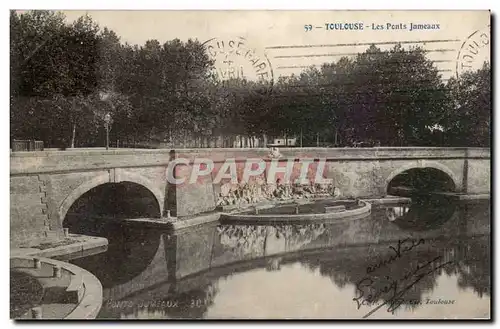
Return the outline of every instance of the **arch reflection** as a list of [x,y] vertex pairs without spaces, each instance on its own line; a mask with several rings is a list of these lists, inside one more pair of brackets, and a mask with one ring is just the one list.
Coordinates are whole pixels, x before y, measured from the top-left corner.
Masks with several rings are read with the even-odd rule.
[[385,213],[386,219],[400,228],[409,231],[421,231],[432,230],[440,227],[454,216],[457,211],[458,205],[448,199],[431,196],[426,196],[422,197],[413,197],[411,203],[385,207]]

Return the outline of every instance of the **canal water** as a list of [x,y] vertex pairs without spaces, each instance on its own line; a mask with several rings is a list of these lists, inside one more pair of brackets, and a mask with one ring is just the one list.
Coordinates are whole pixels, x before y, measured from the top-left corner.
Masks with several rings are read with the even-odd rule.
[[109,246],[107,252],[68,260],[96,274],[103,285],[104,300],[98,319],[258,319],[273,318],[316,319],[356,319],[365,317],[371,319],[432,318],[488,318],[490,314],[490,204],[484,203],[464,204],[441,203],[437,204],[388,206],[378,206],[369,217],[309,225],[231,225],[207,224],[173,234],[165,231],[116,225],[108,227]]

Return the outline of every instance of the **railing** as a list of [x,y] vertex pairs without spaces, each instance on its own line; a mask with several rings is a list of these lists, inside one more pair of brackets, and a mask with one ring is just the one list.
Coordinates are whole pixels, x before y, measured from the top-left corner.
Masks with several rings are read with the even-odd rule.
[[13,140],[12,145],[12,151],[14,152],[27,151],[43,151],[44,149],[44,142],[42,141],[30,140]]
[[144,143],[120,143],[119,146],[121,148],[133,148],[154,149],[161,148],[158,146],[152,145]]

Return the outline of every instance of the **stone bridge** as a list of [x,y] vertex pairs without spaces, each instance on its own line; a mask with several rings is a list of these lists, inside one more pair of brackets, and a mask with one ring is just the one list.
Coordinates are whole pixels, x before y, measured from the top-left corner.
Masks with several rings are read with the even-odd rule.
[[[157,149],[153,150],[121,149],[108,150],[96,149],[75,149],[66,151],[14,152],[10,154],[10,201],[11,245],[16,246],[26,240],[41,239],[51,234],[60,234],[68,214],[79,209],[90,216],[100,211],[96,205],[115,203],[120,205],[118,211],[127,211],[134,217],[164,217],[168,211],[180,220],[215,209],[221,190],[221,184],[213,184],[214,174],[208,174],[193,184],[174,186],[167,181],[167,168],[175,158],[187,158],[191,163],[176,165],[175,174],[192,169],[194,160],[199,158],[212,159],[218,166],[229,158],[234,158],[240,170],[245,159],[252,158],[262,159],[268,163],[272,161],[269,149],[183,149],[179,150]],[[390,182],[401,174],[416,169],[430,168],[450,181],[451,191],[466,194],[481,194],[490,193],[490,150],[481,148],[443,148],[410,147],[406,148],[292,148],[280,149],[280,162],[290,159],[322,159],[326,161],[324,176],[331,179],[334,185],[339,187],[344,197],[386,196]]]

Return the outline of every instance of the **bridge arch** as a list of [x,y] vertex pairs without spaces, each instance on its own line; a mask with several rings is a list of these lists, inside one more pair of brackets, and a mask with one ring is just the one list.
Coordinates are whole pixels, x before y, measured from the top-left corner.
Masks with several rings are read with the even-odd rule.
[[420,160],[415,163],[410,163],[399,167],[391,172],[385,181],[384,192],[387,192],[390,184],[393,180],[397,176],[407,171],[414,169],[424,169],[429,168],[434,169],[441,172],[445,174],[452,180],[454,184],[454,188],[455,192],[460,190],[461,185],[461,181],[460,177],[456,174],[449,168],[443,164],[435,161]]
[[61,226],[69,210],[77,200],[92,189],[105,184],[112,183],[130,182],[139,185],[143,187],[153,194],[157,203],[160,214],[163,214],[163,202],[164,198],[163,194],[155,185],[152,181],[140,175],[126,172],[120,172],[118,179],[111,179],[109,173],[99,175],[83,183],[76,188],[64,199],[59,207],[58,213]]
[[165,199],[164,194],[158,186],[154,182],[147,178],[141,175],[127,171],[121,170],[116,172],[115,179],[115,183],[124,182],[130,182],[138,184],[143,186],[151,192],[155,197],[159,207],[160,213],[162,216],[164,209],[164,201]]

